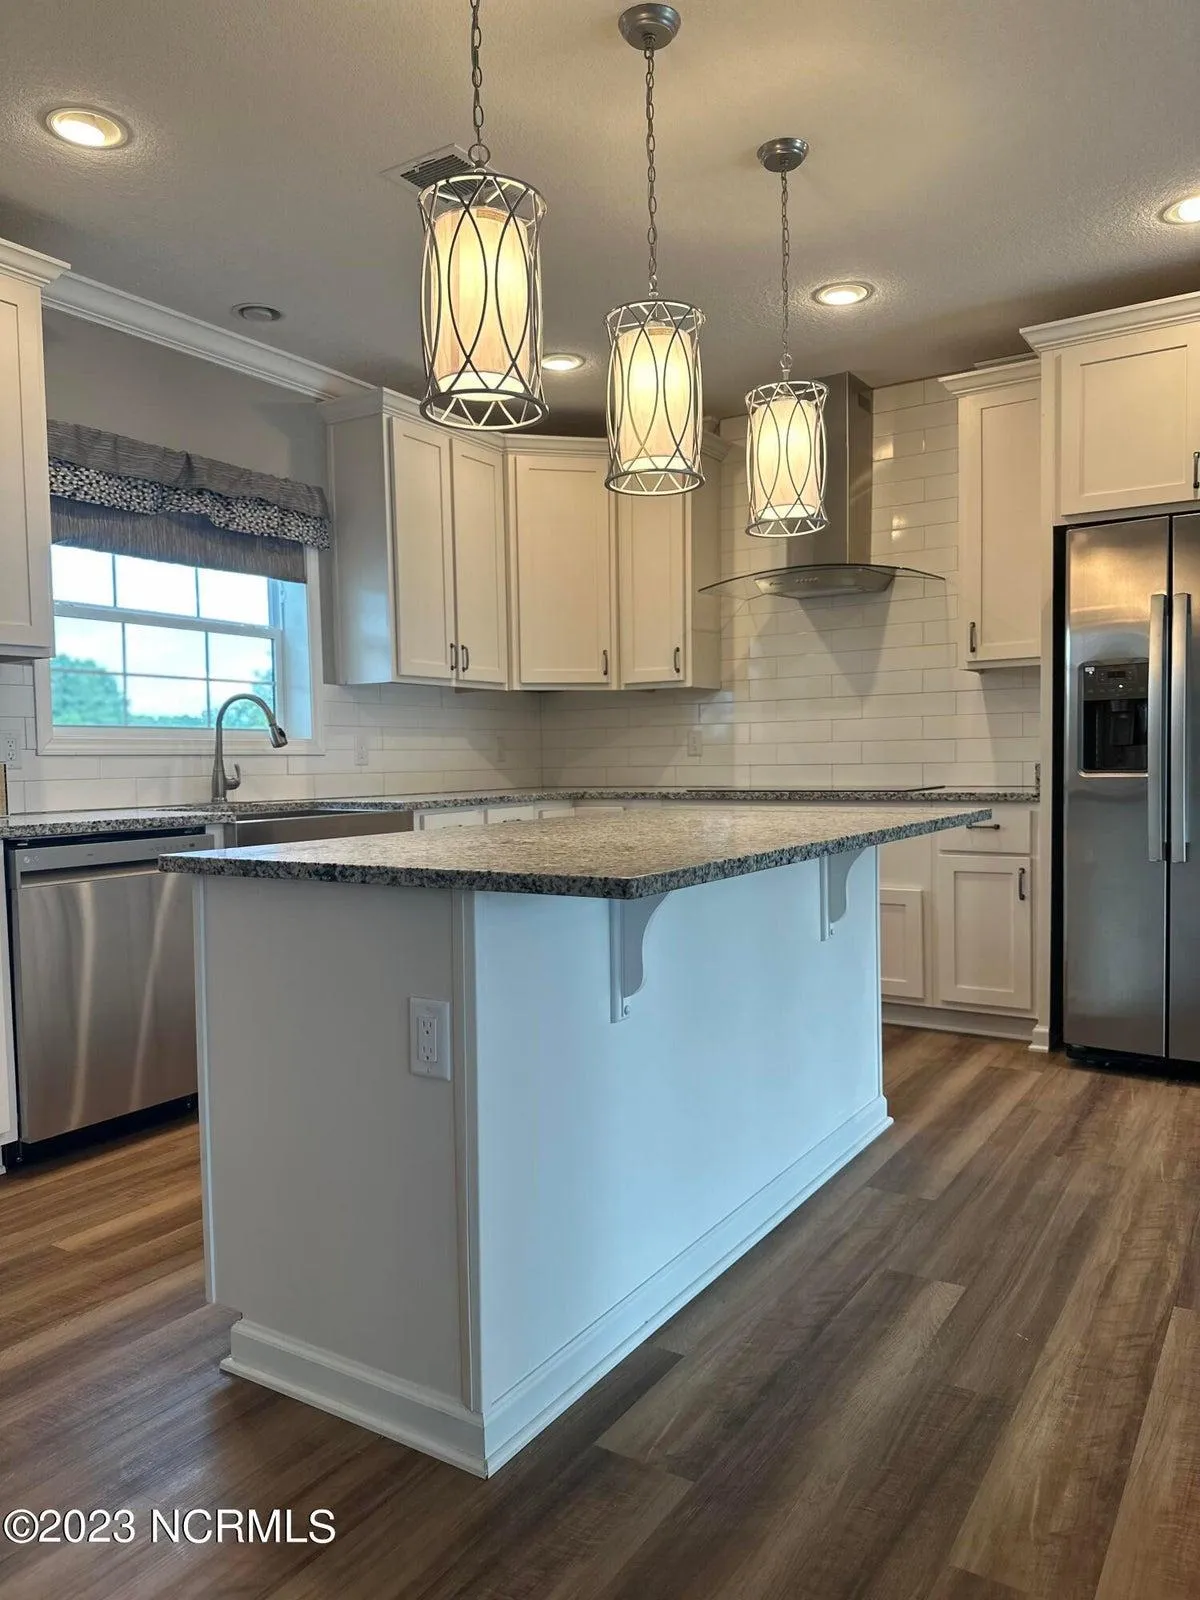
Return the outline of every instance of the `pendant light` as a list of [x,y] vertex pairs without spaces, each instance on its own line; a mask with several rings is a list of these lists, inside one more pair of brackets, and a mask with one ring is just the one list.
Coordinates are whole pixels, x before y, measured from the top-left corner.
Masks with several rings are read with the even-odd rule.
[[781,137],[762,145],[756,154],[764,169],[780,175],[782,227],[782,328],[781,379],[755,388],[746,397],[749,421],[747,440],[747,473],[749,493],[748,534],[763,537],[788,537],[820,531],[828,523],[824,502],[826,447],[824,409],[828,388],[818,379],[792,379],[789,340],[789,291],[790,235],[788,220],[788,174],[800,166],[809,152],[805,140]]
[[480,0],[471,0],[470,44],[474,138],[468,154],[472,168],[431,182],[418,196],[425,231],[422,279],[422,336],[427,387],[420,411],[430,420],[455,428],[502,431],[519,429],[540,421],[548,413],[541,386],[542,331],[539,233],[546,202],[533,186],[489,170],[490,152],[483,138]]
[[618,21],[622,37],[645,56],[646,68],[646,141],[648,200],[649,290],[647,298],[616,307],[607,317],[610,346],[607,403],[607,421],[611,460],[606,485],[615,492],[645,495],[675,494],[694,489],[704,481],[701,467],[702,395],[699,336],[704,314],[690,304],[662,299],[658,287],[654,95],[655,53],[671,42],[682,24],[678,12],[670,5],[640,4],[625,10]]

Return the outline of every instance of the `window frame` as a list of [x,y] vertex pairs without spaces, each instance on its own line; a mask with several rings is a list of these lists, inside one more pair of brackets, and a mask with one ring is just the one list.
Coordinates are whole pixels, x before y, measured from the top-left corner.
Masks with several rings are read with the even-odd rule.
[[[140,625],[177,627],[186,631],[226,633],[246,637],[272,638],[275,646],[277,715],[285,730],[294,722],[299,700],[307,704],[312,735],[306,738],[289,736],[288,751],[298,755],[325,754],[320,716],[322,703],[317,685],[322,681],[322,633],[317,552],[305,548],[308,679],[307,689],[294,682],[286,664],[293,652],[281,618],[265,626],[65,601],[52,603],[53,615],[79,617],[86,620],[117,621]],[[34,661],[34,688],[36,749],[40,755],[211,755],[214,737],[213,728],[104,725],[57,725],[53,723],[50,658]],[[264,730],[225,728],[226,750],[260,754],[264,748]]]

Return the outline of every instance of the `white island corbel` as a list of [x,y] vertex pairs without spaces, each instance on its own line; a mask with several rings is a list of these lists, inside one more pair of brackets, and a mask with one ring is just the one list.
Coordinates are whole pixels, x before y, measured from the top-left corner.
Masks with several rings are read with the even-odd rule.
[[241,1312],[224,1368],[483,1475],[492,1472],[889,1125],[882,1089],[876,846],[989,816],[985,808],[653,809],[480,829],[378,836],[168,857],[167,869],[196,874],[206,1254],[210,1297]]

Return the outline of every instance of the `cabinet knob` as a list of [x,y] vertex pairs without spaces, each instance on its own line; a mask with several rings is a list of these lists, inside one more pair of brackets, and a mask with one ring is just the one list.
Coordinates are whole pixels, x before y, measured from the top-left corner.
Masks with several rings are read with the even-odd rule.
[[609,674],[609,653],[607,649],[602,649],[602,674],[606,679]]
[[1018,899],[1023,902],[1027,900],[1026,888],[1027,868],[1021,867],[1018,872]]
[[977,631],[977,625],[975,621],[971,621],[969,625],[969,652],[974,655],[977,651],[978,644]]
[[680,675],[682,670],[682,659],[681,646],[677,645],[674,650],[674,670],[677,675]]

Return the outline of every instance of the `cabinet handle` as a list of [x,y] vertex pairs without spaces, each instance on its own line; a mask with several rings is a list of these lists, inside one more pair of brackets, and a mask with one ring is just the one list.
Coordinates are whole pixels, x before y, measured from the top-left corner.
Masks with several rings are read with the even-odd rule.
[[1193,452],[1193,494],[1200,494],[1200,450]]
[[682,670],[681,646],[676,646],[674,650],[674,670],[677,675],[680,675]]
[[465,644],[461,646],[461,653],[462,669],[465,674],[469,669],[469,649]]
[[602,674],[606,679],[609,674],[609,654],[607,649],[602,649]]
[[1021,867],[1018,872],[1018,899],[1023,902],[1027,900],[1026,887],[1027,868]]
[[971,621],[969,625],[969,652],[973,654],[977,653],[978,644],[977,629],[977,625],[975,621]]
[[451,671],[457,671],[458,665],[458,648],[456,644],[451,642],[449,646],[450,665]]
[[964,826],[967,831],[1000,831],[1002,825],[998,822],[974,822]]

